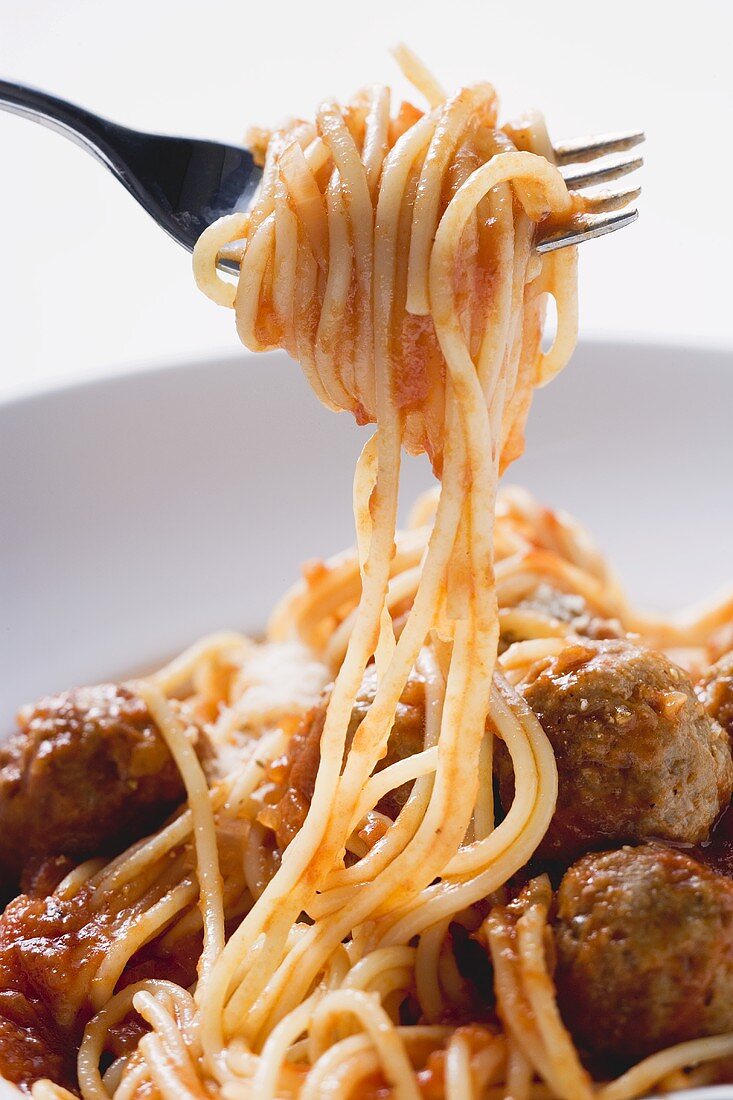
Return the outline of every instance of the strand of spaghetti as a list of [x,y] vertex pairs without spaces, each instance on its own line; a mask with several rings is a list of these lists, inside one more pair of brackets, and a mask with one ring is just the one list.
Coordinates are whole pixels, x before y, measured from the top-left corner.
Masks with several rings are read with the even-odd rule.
[[196,897],[197,891],[195,884],[183,881],[143,913],[137,912],[130,917],[123,929],[118,930],[114,941],[105,954],[91,985],[89,996],[92,1007],[98,1010],[108,1001],[125,967],[136,951],[157,934]]
[[[505,1100],[507,1094],[515,1100],[525,1100],[529,1097],[533,1074],[532,1066],[521,1048],[509,1032],[507,1038],[508,1053],[507,1057],[506,1090],[501,1096],[501,1100]],[[547,1087],[543,1085],[543,1090]]]
[[439,973],[441,985],[445,992],[447,999],[459,1008],[466,1003],[467,998],[470,994],[470,986],[459,970],[454,952],[451,947],[450,939],[446,939],[443,944],[438,962]]
[[135,1100],[143,1092],[154,1091],[147,1064],[144,1059],[136,1053],[136,1061],[127,1068],[114,1095],[114,1100]]
[[[46,1079],[42,1079],[35,1082],[31,1088],[30,1095],[36,1100],[74,1100],[75,1094],[64,1088],[64,1087]],[[19,1089],[15,1089],[9,1082],[3,1080],[3,1087],[8,1090],[9,1094],[17,1093],[18,1097],[22,1097],[23,1093]]]
[[405,783],[435,770],[438,754],[436,746],[400,760],[376,773],[365,785],[361,799],[353,814],[353,827],[355,828],[365,815],[368,810],[373,808],[386,794]]
[[168,1054],[190,1077],[194,1075],[190,1052],[183,1035],[170,1014],[148,990],[140,990],[133,996],[133,1006],[138,1013],[160,1037],[166,1048]]
[[547,906],[552,896],[548,881],[542,902],[533,903],[517,922],[516,932],[519,963],[524,991],[545,1048],[548,1052],[554,1077],[550,1084],[579,1100],[591,1100],[593,1092],[589,1076],[583,1068],[572,1041],[560,1017],[552,981],[548,973],[543,942]]
[[[275,234],[273,254],[272,295],[272,307],[279,323],[285,333],[292,332],[294,324],[295,297],[292,290],[297,274],[297,263],[299,243],[298,220],[295,212],[292,208],[285,181],[278,179],[275,184],[274,193],[274,230]],[[288,349],[295,353],[295,348]]]
[[270,1100],[277,1095],[279,1077],[289,1049],[298,1037],[306,1031],[321,993],[315,993],[301,1004],[298,1009],[283,1020],[272,1030],[262,1050],[257,1070],[252,1080],[252,1095],[261,1100]]
[[[134,846],[101,869],[94,878],[95,891],[99,898],[100,903],[107,897],[118,892],[128,883],[139,879],[139,876],[188,839],[194,827],[194,821],[191,809],[187,809],[162,830]],[[227,797],[227,784],[219,784],[209,792],[213,811],[217,811]]]
[[[201,913],[198,906],[191,907],[162,934],[159,941],[161,951],[170,954],[175,954],[178,947],[187,937],[195,935],[203,929],[203,923]],[[227,896],[225,883],[225,913],[227,921],[233,921],[242,917],[249,909],[253,902],[253,897],[247,889],[233,901]]]
[[613,617],[621,610],[613,593],[609,592],[597,578],[546,551],[533,549],[506,559],[497,565],[497,595],[500,603],[514,603],[526,593],[536,587],[540,578],[550,578],[560,589],[580,595],[593,607]]
[[440,84],[430,71],[414,53],[404,44],[400,42],[392,51],[393,55],[405,76],[415,88],[419,90],[432,108],[437,107],[446,100],[446,93]]
[[352,965],[344,977],[341,984],[344,989],[360,989],[364,991],[371,991],[374,983],[383,973],[393,970],[412,970],[416,963],[416,949],[408,946],[400,946],[392,948],[382,949],[370,953]]
[[140,1038],[139,1049],[144,1055],[152,1081],[159,1092],[163,1100],[204,1100],[207,1092],[195,1081],[192,1089],[187,1079],[180,1071],[178,1066],[171,1060],[162,1041],[153,1031]]
[[199,238],[193,256],[193,272],[197,286],[205,295],[218,304],[230,308],[235,304],[236,284],[221,277],[216,268],[218,255],[222,248],[256,230],[264,219],[271,213],[274,206],[272,195],[279,158],[283,145],[289,140],[297,141],[300,147],[304,147],[305,160],[310,170],[314,173],[320,170],[328,159],[328,151],[319,138],[314,135],[313,127],[306,124],[292,129],[287,136],[277,134],[268,150],[268,159],[260,188],[258,201],[252,209],[244,214],[236,213],[220,219],[207,228]]
[[474,1094],[474,1084],[471,1063],[471,1052],[466,1036],[457,1031],[451,1038],[446,1048],[444,1068],[445,1092],[445,1100],[461,1100]]
[[388,151],[390,111],[390,94],[387,88],[378,86],[372,89],[371,103],[367,116],[361,157],[372,201],[377,189],[384,160]]
[[110,1100],[99,1070],[99,1065],[104,1048],[106,1038],[110,1028],[119,1023],[131,1010],[134,996],[139,992],[151,988],[158,988],[161,983],[157,980],[145,980],[128,986],[108,999],[92,1018],[85,1027],[77,1058],[77,1070],[80,1089],[85,1100]]
[[[483,304],[486,312],[478,355],[476,359],[478,378],[488,404],[488,390],[492,380],[504,367],[511,389],[516,381],[516,369],[507,370],[519,356],[519,348],[513,356],[509,350],[514,348],[513,325],[516,314],[516,300],[518,292],[514,275],[517,250],[514,223],[515,214],[511,184],[506,183],[496,186],[481,202],[486,207],[491,230],[494,260],[496,271],[494,294]],[[480,203],[476,208],[478,213],[482,208]]]
[[[517,775],[517,794],[508,815],[491,836],[472,846],[473,853],[482,852],[476,868],[481,884],[477,885],[475,878],[468,878],[459,889],[462,880],[452,881],[448,876],[449,871],[468,849],[463,848],[444,871],[442,883],[423,891],[421,896],[384,918],[383,942],[399,942],[409,927],[411,936],[424,931],[433,921],[426,919],[431,915],[434,921],[448,917],[462,908],[461,897],[467,889],[472,896],[480,889],[487,888],[478,897],[486,896],[503,883],[517,868],[513,863],[542,838],[539,829],[547,814],[542,795],[542,773],[536,762],[521,725],[517,728],[499,709],[494,699],[492,703],[492,719],[503,732]],[[538,806],[544,811],[538,816]]]
[[359,1084],[379,1070],[379,1058],[369,1035],[357,1034],[341,1040],[328,1049],[311,1068],[300,1092],[298,1100],[321,1100],[325,1097],[332,1097],[336,1100],[343,1100],[347,1097],[356,1095]]
[[161,692],[152,685],[143,681],[136,684],[136,691],[145,701],[181,774],[192,816],[193,835],[200,895],[200,904],[204,929],[204,943],[199,965],[197,997],[203,999],[214,966],[224,947],[224,920],[222,884],[213,811],[207,782],[197,756],[185,734],[183,724],[173,712]]
[[[350,242],[350,228],[338,174],[333,170],[326,194],[329,240],[329,265],[316,333],[314,357],[317,371],[333,405],[338,408],[350,408],[355,387],[351,342],[352,338],[351,328],[346,315],[353,270],[353,257]],[[340,369],[334,369],[335,363],[340,363]]]
[[[454,382],[463,385],[467,400],[475,377],[473,365],[460,325],[453,298],[453,281],[456,258],[463,228],[480,200],[497,184],[509,182],[516,188],[519,181],[526,180],[534,184],[534,190],[523,197],[529,216],[537,220],[550,210],[561,214],[568,211],[572,204],[563,179],[559,172],[543,158],[527,152],[509,152],[497,155],[474,172],[453,197],[441,220],[430,257],[430,299],[433,318],[442,351]],[[462,403],[462,411],[474,419],[485,412],[485,405]],[[494,506],[487,510],[493,519]],[[478,447],[474,453],[479,456],[483,451]]]
[[493,764],[493,755],[494,735],[491,729],[487,729],[481,742],[479,753],[478,766],[479,780],[473,822],[475,840],[480,840],[491,834],[494,828]]
[[107,863],[103,856],[87,860],[71,870],[59,883],[54,892],[58,897],[70,898],[77,894],[81,887],[98,874]]
[[[477,1052],[472,1059],[472,1073],[474,1081],[474,1091],[480,1097],[484,1095],[484,1090],[494,1080],[500,1077],[505,1068],[507,1057],[507,1044],[504,1036],[496,1036],[490,1045]],[[514,1095],[508,1088],[507,1090],[508,1095]]]
[[[391,614],[398,605],[413,603],[421,573],[421,565],[418,564],[411,569],[406,569],[392,576],[389,583],[387,596],[385,604],[385,611]],[[332,633],[324,650],[324,661],[332,667],[338,667],[343,657],[353,625],[356,609],[354,609],[344,619]]]
[[[495,448],[493,457],[502,471],[522,450],[521,432],[532,396],[534,346],[538,341],[542,323],[544,299],[538,296],[535,304],[530,306],[530,285],[538,259],[534,250],[535,225],[520,206],[513,219],[513,232],[507,234],[505,253],[502,257],[505,274],[504,292],[500,302],[498,296],[494,305],[495,313],[501,304],[509,314],[493,317],[496,335],[495,354],[491,355],[493,341],[489,332],[484,340],[479,359],[479,377],[487,403]],[[502,364],[501,384],[491,393],[492,361]],[[514,211],[515,205],[512,185],[505,183],[498,186],[508,191],[506,205]],[[493,191],[479,201],[479,205],[490,203]],[[503,355],[498,342],[500,338],[504,341]],[[511,253],[508,244],[510,239],[512,243]]]
[[278,163],[280,178],[285,185],[287,194],[292,204],[293,215],[296,221],[304,230],[315,259],[320,269],[325,272],[328,265],[328,232],[326,204],[307,163],[301,146],[293,141],[287,145],[280,156]]
[[[355,501],[357,505],[357,528],[369,526],[369,503],[378,487],[380,479],[380,445],[378,436],[377,445],[377,460],[376,485],[373,490],[374,479],[372,474],[373,454],[372,448],[367,446],[361,456],[355,484],[362,487],[355,489]],[[317,856],[326,870],[330,868],[330,864],[337,851],[341,832],[331,828],[332,838],[330,848],[321,844]],[[353,704],[354,692],[353,686],[348,702],[348,710],[341,719],[342,724],[341,729],[336,732],[339,737],[338,759],[342,757],[345,728]],[[334,695],[332,694],[326,718],[326,723],[321,741],[321,761],[328,750],[324,748],[324,740],[327,736],[329,715],[333,703]],[[254,999],[255,984],[251,973],[248,982],[247,999]],[[369,554],[372,554],[372,541],[362,534],[358,544],[363,548],[369,547]],[[364,588],[366,591],[366,572],[370,558],[367,558],[364,568]],[[375,648],[373,639],[368,646],[371,651]],[[308,904],[305,896],[301,902],[301,906]],[[292,844],[286,855],[287,860],[292,850]],[[292,920],[298,911],[293,907]],[[394,508],[390,522],[394,523]],[[318,798],[316,789],[313,802]],[[260,973],[264,974],[264,967],[260,967]],[[240,1011],[238,1004],[236,1010]]]
[[567,248],[556,251],[550,263],[544,267],[536,289],[537,293],[549,293],[555,299],[557,308],[557,328],[551,349],[540,354],[536,375],[536,385],[541,386],[547,385],[566,364],[575,347],[577,341],[578,319],[577,294],[577,248]]
[[[601,580],[608,589],[620,592],[620,585],[589,533],[577,520],[564,511],[553,511],[542,506],[527,490],[516,485],[503,486],[497,506],[497,519],[505,519],[525,528],[532,545],[552,551],[572,564]],[[525,536],[523,543],[527,549],[530,544]]]
[[357,389],[361,405],[374,408],[376,390],[376,372],[368,367],[372,356],[371,321],[373,257],[374,236],[373,231],[374,213],[367,176],[354,140],[345,123],[337,104],[327,100],[320,107],[317,114],[319,132],[330,150],[340,181],[342,195],[351,228],[355,283],[356,332],[354,354]]
[[429,260],[438,223],[442,181],[454,156],[456,147],[467,127],[486,121],[490,114],[489,126],[495,122],[495,92],[489,84],[463,89],[445,103],[423,164],[412,210],[412,223],[408,267],[406,309],[413,314],[424,315],[432,312],[428,283]]
[[550,656],[556,656],[568,647],[568,634],[567,630],[559,638],[552,634],[512,643],[499,658],[499,664],[504,672],[516,669],[525,669],[535,662]]
[[[360,598],[361,584],[357,552],[350,550],[329,559],[306,581],[300,580],[281,600],[270,619],[267,632],[269,640],[284,642],[297,635],[307,644],[314,645],[316,633],[323,620],[335,616],[345,606],[356,608]],[[422,558],[427,540],[426,532],[400,534],[396,541],[396,550],[390,569],[390,577],[417,565]]]
[[432,791],[433,771],[417,778],[405,805],[401,811],[397,822],[390,824],[384,837],[360,858],[358,863],[348,868],[336,868],[330,873],[322,891],[309,903],[308,912],[315,919],[328,915],[340,909],[354,896],[362,883],[374,880],[404,848],[414,834],[423,817]]
[[[359,561],[364,563],[368,560],[372,526],[368,510],[364,503],[371,500],[377,483],[379,455],[378,450],[378,436],[374,435],[365,445],[362,454],[363,479],[354,485],[353,510],[356,521],[356,530]],[[380,616],[378,638],[374,653],[374,660],[378,679],[382,676],[394,652],[395,640],[392,620],[385,600]],[[364,578],[360,572],[363,588]]]
[[399,1019],[399,1009],[411,992],[414,984],[413,970],[409,967],[395,967],[382,970],[374,978],[367,992],[377,997],[384,1007],[387,1014],[396,1026]]
[[515,938],[509,922],[501,912],[493,910],[484,927],[494,969],[494,980],[498,1011],[504,1026],[520,1048],[532,1067],[539,1073],[550,1086],[551,1092],[561,1095],[562,1083],[557,1081],[550,1057],[546,1051],[537,1030],[537,1025],[518,979],[518,963]]
[[420,1100],[421,1094],[408,1055],[398,1032],[374,995],[350,988],[328,992],[315,1008],[310,1025],[310,1039],[314,1052],[313,1063],[317,1064],[318,1059],[330,1045],[328,1041],[329,1029],[333,1027],[335,1020],[340,1020],[345,1016],[352,1016],[369,1035],[379,1058],[386,1080],[394,1087],[396,1100]]
[[270,345],[261,339],[257,323],[263,281],[275,240],[275,214],[274,210],[249,237],[241,263],[234,301],[236,323],[239,336],[243,343],[253,350],[268,350]]
[[265,860],[267,831],[259,822],[255,821],[250,827],[245,846],[243,858],[244,877],[253,899],[260,897],[270,877]]
[[276,728],[260,737],[256,744],[256,751],[252,752],[238,776],[234,777],[226,794],[221,812],[230,817],[236,817],[242,810],[252,810],[251,796],[261,781],[264,767],[274,759],[282,754],[287,744],[287,736],[282,729]]
[[234,213],[219,219],[207,228],[197,241],[193,256],[193,273],[197,287],[209,298],[217,304],[229,308],[234,306],[237,288],[237,284],[221,277],[217,268],[217,258],[221,249],[233,240],[244,236],[250,222],[250,215],[246,213]]
[[330,154],[318,135],[312,123],[300,121],[286,125],[283,129],[274,132],[268,144],[262,178],[250,212],[252,229],[258,228],[272,212],[274,205],[274,194],[279,174],[279,163],[282,152],[292,141],[296,141],[304,150],[306,159],[311,170],[316,173],[328,163]]
[[220,632],[202,638],[154,673],[145,678],[166,695],[179,689],[189,681],[195,669],[203,663],[230,650],[240,652],[255,645],[244,636],[233,632]]
[[643,1060],[618,1079],[602,1088],[597,1095],[600,1100],[632,1100],[645,1094],[664,1077],[675,1069],[696,1065],[703,1062],[727,1058],[733,1056],[733,1034],[698,1039],[676,1045],[661,1051]]
[[133,1062],[137,1064],[139,1060],[135,1058],[134,1053],[123,1054],[114,1059],[105,1071],[102,1077],[102,1082],[106,1093],[110,1096],[114,1096],[118,1090],[126,1073],[130,1072],[130,1067]]
[[[489,713],[492,722],[510,753],[515,780],[515,796],[506,816],[497,829],[484,838],[461,848],[444,870],[444,877],[457,877],[491,865],[500,854],[514,848],[526,826],[536,805],[542,782],[545,759],[539,759],[532,740],[528,738],[522,724],[518,724],[503,694],[497,677],[496,688],[491,698]],[[539,744],[546,736],[542,730],[542,735],[536,734]],[[543,756],[547,758],[549,754],[545,752]]]
[[642,633],[653,632],[658,633],[666,645],[682,644],[706,644],[714,630],[721,625],[733,621],[733,593],[727,588],[711,598],[700,602],[670,618],[661,617],[629,610],[628,621],[630,630],[637,630]]
[[440,953],[450,922],[447,918],[424,931],[418,942],[415,971],[416,994],[423,1015],[428,1023],[437,1023],[443,1016],[444,1004],[439,982],[438,967]]

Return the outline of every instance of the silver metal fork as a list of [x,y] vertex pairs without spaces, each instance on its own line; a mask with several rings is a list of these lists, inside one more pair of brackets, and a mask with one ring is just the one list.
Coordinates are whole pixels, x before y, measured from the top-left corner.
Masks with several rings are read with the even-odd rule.
[[638,218],[638,210],[631,205],[640,195],[641,187],[593,190],[599,186],[623,177],[642,167],[643,159],[639,156],[624,155],[646,140],[643,131],[629,131],[575,139],[559,143],[554,146],[555,159],[569,190],[583,194],[587,212],[575,216],[567,225],[547,235],[536,244],[539,252],[547,252],[611,233],[630,224]]
[[[204,229],[221,216],[246,209],[261,177],[261,171],[246,148],[197,139],[150,134],[123,127],[53,95],[18,83],[0,80],[0,108],[33,120],[59,132],[89,152],[111,172],[165,231],[190,252]],[[565,142],[555,146],[555,156],[570,190],[580,191],[616,179],[642,166],[641,158],[621,157],[602,163],[609,153],[624,153],[643,141],[643,133],[631,132]],[[588,213],[576,217],[571,224],[542,238],[537,247],[543,253],[618,230],[636,219],[638,211],[627,207],[640,194],[637,189],[590,193],[586,198]],[[230,255],[219,255],[218,267],[236,273],[238,266],[234,248]],[[600,161],[590,169],[578,169],[576,165]]]

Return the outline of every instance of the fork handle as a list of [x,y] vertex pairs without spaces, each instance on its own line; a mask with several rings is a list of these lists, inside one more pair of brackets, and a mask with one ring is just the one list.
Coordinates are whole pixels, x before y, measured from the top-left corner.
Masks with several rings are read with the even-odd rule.
[[80,146],[109,168],[119,177],[124,177],[124,165],[111,140],[113,134],[119,134],[124,128],[66,100],[24,84],[0,79],[0,109],[29,119],[56,131]]

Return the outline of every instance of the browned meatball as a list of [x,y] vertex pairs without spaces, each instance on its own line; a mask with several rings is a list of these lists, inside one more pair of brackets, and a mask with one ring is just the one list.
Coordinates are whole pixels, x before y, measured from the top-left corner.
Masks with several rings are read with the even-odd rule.
[[733,740],[733,650],[724,656],[707,671],[697,686],[698,695],[706,708],[713,718],[717,720],[726,731],[729,737]]
[[500,644],[500,652],[514,642],[524,640],[525,635],[514,630],[507,620],[511,620],[513,611],[532,615],[566,624],[574,634],[594,639],[623,637],[623,628],[617,619],[607,619],[595,613],[581,595],[561,591],[546,583],[542,583],[512,607],[503,608],[500,617],[502,621]]
[[[708,715],[696,697],[688,676],[662,654],[628,640],[586,641],[568,646],[559,656],[537,663],[518,688],[538,717],[554,749],[559,775],[559,792],[555,814],[537,854],[543,858],[569,860],[589,850],[627,841],[655,839],[694,843],[706,840],[718,815],[731,798],[733,767],[728,739],[718,723]],[[502,804],[506,810],[513,798],[513,773],[508,751],[499,743],[495,758]]]
[[557,957],[556,982],[561,1013],[577,1041],[590,1052],[635,1060],[674,1043],[733,1030],[733,883],[680,851],[652,845],[584,856],[565,874],[558,892],[554,928]]
[[[320,741],[330,692],[326,691],[320,704],[310,712],[292,738],[286,756],[271,766],[270,775],[282,793],[276,804],[270,806],[260,815],[262,822],[274,829],[279,846],[283,848],[289,844],[305,820],[313,793],[320,759]],[[385,757],[379,763],[377,770],[421,751],[424,746],[425,723],[424,704],[424,683],[420,677],[414,676],[409,679],[398,706]],[[353,709],[346,742],[348,748],[359,725],[367,713],[376,693],[376,672],[371,665],[367,670]],[[386,795],[375,808],[394,819],[407,799],[412,784],[405,784]]]
[[185,795],[177,769],[144,701],[122,686],[107,684],[45,698],[21,712],[18,730],[0,746],[0,868],[6,876],[15,875],[33,858],[57,854],[85,857],[113,851],[155,829]]

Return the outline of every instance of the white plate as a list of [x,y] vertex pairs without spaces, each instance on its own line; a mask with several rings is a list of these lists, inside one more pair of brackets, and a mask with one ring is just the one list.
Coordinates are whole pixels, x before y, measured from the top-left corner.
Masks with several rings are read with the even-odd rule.
[[[334,417],[319,406],[293,364],[280,355],[255,358],[244,353],[236,358],[134,374],[68,387],[0,406],[0,723],[6,729],[17,706],[39,694],[141,669],[172,653],[206,631],[230,627],[258,630],[305,558],[332,553],[351,541],[350,486],[355,456],[365,437],[346,416]],[[733,579],[733,354],[707,350],[591,342],[580,347],[570,368],[536,399],[530,422],[528,453],[510,474],[551,504],[572,510],[596,532],[634,596],[651,606],[670,608],[700,598]],[[411,460],[405,464],[404,508],[430,479],[425,463]],[[680,1096],[731,1099],[733,1090],[726,1086]]]
[[[38,694],[143,669],[208,631],[226,627],[260,629],[277,597],[293,581],[304,558],[332,553],[352,541],[350,490],[355,455],[366,436],[347,415],[335,416],[322,409],[291,362],[279,354],[255,357],[243,353],[235,358],[132,374],[69,387],[0,405],[0,618],[3,652],[0,662],[0,724],[6,729],[17,706]],[[550,503],[576,512],[596,533],[635,596],[649,605],[668,607],[701,597],[733,578],[733,353],[591,342],[581,346],[568,370],[536,398],[530,422],[528,455],[509,473]],[[404,508],[431,479],[425,462],[410,460],[405,467]]]

